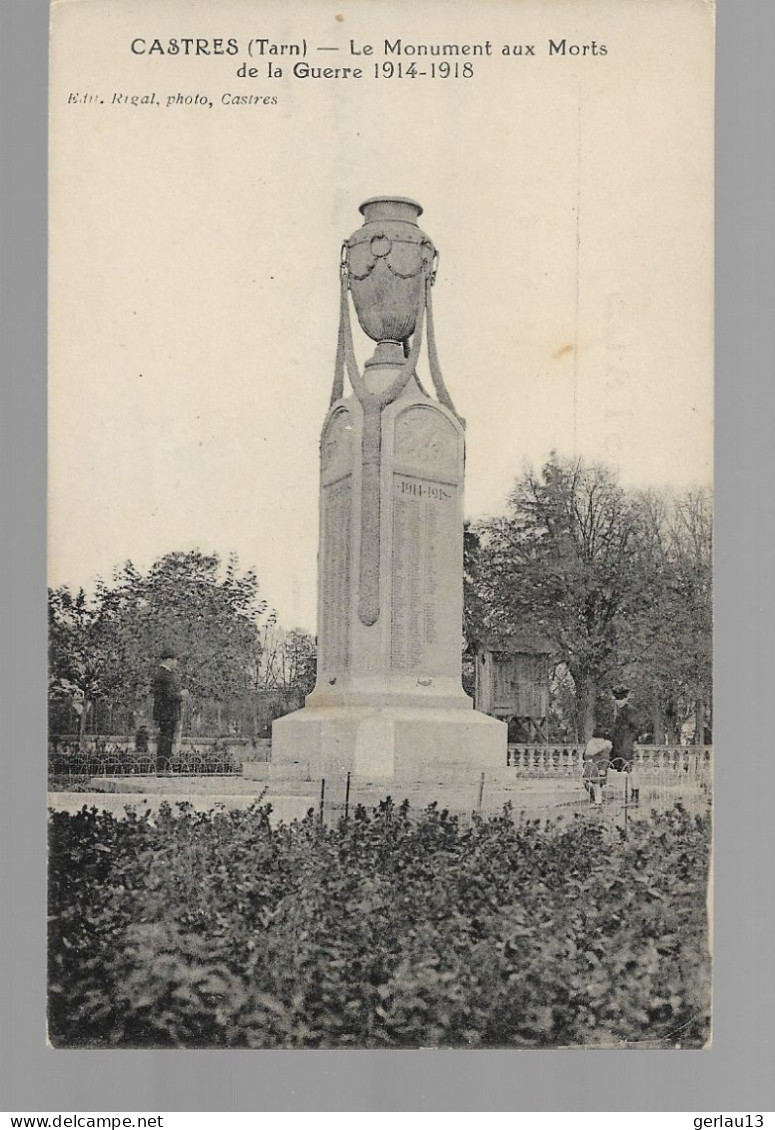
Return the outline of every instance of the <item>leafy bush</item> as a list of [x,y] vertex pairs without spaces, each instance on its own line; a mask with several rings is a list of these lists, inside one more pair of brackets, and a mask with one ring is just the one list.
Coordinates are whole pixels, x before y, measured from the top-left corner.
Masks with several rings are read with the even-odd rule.
[[591,818],[567,824],[515,823],[510,816],[464,822],[433,806],[418,814],[387,800],[370,813],[359,807],[351,820],[324,828],[310,815],[302,822],[271,827],[268,806],[200,814],[185,804],[118,820],[95,809],[51,814],[49,1007],[50,1039],[61,1047],[446,1047],[595,1045],[702,1046],[708,1038],[709,986],[705,900],[709,835],[708,820],[690,817],[681,809],[632,824],[629,839]]

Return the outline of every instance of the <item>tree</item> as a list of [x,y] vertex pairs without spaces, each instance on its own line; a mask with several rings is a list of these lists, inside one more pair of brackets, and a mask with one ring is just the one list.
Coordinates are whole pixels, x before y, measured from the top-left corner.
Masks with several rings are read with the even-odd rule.
[[696,739],[702,741],[711,710],[712,666],[712,509],[710,492],[695,489],[677,495],[665,490],[626,492],[610,469],[553,455],[538,475],[529,469],[516,483],[506,516],[478,523],[467,532],[465,543],[466,633],[504,635],[527,630],[540,635],[550,644],[563,691],[561,715],[566,716],[568,675],[573,691],[575,737],[588,738],[596,723],[611,723],[613,706],[609,692],[617,682],[632,686],[635,710],[653,723],[654,741],[679,741],[683,724],[694,717]]
[[276,616],[271,616],[261,631],[258,662],[256,670],[256,687],[261,690],[277,692],[287,704],[294,698],[307,696],[314,688],[316,676],[316,647],[314,637],[300,629],[285,630],[277,623]]
[[489,632],[506,635],[518,628],[533,631],[550,643],[555,661],[566,664],[575,688],[576,736],[585,739],[593,733],[599,690],[619,675],[620,641],[628,616],[641,594],[642,575],[638,569],[639,510],[610,469],[578,459],[564,460],[553,454],[538,475],[528,469],[518,481],[509,499],[507,516],[477,524],[478,550],[472,554],[467,569],[479,603],[470,605],[470,620],[483,619]]
[[103,584],[99,583],[91,599],[82,588],[74,593],[65,585],[48,591],[49,696],[54,697],[62,696],[71,700],[79,714],[79,741],[83,742],[89,713],[99,700],[109,698],[117,693],[121,682],[120,645],[120,631],[118,623],[118,604],[113,593]]
[[223,567],[219,556],[194,551],[170,553],[158,559],[144,575],[129,560],[115,572],[111,586],[100,581],[91,600],[81,590],[74,596],[67,587],[51,591],[49,598],[51,677],[62,690],[68,681],[82,692],[87,703],[103,696],[132,712],[149,694],[150,679],[162,647],[169,645],[179,654],[181,683],[195,700],[211,699],[220,704],[252,688],[260,625],[267,613],[267,603],[259,597],[258,580],[253,570],[240,574],[237,558],[232,555]]
[[488,617],[488,606],[485,594],[487,590],[486,579],[483,573],[487,555],[483,553],[482,540],[487,540],[488,524],[484,522],[476,524],[467,521],[464,527],[463,577],[464,601],[463,636],[468,645],[483,638],[487,631]]
[[229,557],[224,568],[218,555],[194,551],[169,553],[156,561],[144,576],[129,561],[114,575],[115,590],[121,609],[125,693],[133,699],[147,692],[150,673],[163,645],[172,646],[179,656],[181,680],[192,696],[222,701],[251,688],[250,671],[261,621],[268,611],[266,601],[259,598],[258,578],[252,570],[241,575],[235,554]]
[[710,721],[712,705],[712,499],[709,491],[693,489],[678,495],[650,490],[640,497],[645,534],[642,540],[642,565],[650,578],[649,595],[633,616],[631,632],[630,677],[651,706],[655,741],[679,741],[683,724],[693,721],[696,741],[702,742]]

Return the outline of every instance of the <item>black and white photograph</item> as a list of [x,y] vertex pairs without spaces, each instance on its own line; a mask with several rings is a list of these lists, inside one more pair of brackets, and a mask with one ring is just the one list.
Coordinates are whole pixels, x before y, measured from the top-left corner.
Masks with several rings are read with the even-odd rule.
[[613,0],[372,1],[100,0],[52,7],[50,74],[48,489],[48,1045],[54,1049],[708,1049],[712,1048],[713,636],[713,5],[696,0],[630,5]]

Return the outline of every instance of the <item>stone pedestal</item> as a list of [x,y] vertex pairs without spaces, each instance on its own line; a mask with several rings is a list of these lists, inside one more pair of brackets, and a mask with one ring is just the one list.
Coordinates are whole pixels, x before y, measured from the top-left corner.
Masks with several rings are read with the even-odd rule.
[[[365,411],[355,395],[334,402],[325,420],[321,442],[320,534],[318,568],[318,670],[316,686],[303,709],[277,720],[272,727],[272,772],[314,776],[347,772],[371,780],[437,778],[443,766],[469,767],[473,771],[502,769],[506,762],[506,725],[476,711],[461,686],[464,438],[462,425],[452,411],[425,395],[413,376],[399,397],[382,410],[376,460],[364,458],[363,438]],[[377,393],[396,377],[402,358],[397,347],[381,344],[363,376],[370,392]],[[371,613],[364,613],[363,592],[371,594]]]

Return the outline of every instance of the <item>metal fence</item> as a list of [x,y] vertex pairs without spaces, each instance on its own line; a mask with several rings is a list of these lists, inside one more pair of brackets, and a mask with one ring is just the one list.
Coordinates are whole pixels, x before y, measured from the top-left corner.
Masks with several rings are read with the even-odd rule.
[[[114,777],[155,775],[157,771],[155,751],[138,751],[123,745],[106,742],[85,748],[61,743],[48,748],[48,772],[53,777]],[[241,776],[245,754],[217,743],[202,744],[183,744],[163,767],[165,773],[183,776],[212,775]],[[263,760],[256,751],[250,751],[252,759]]]

